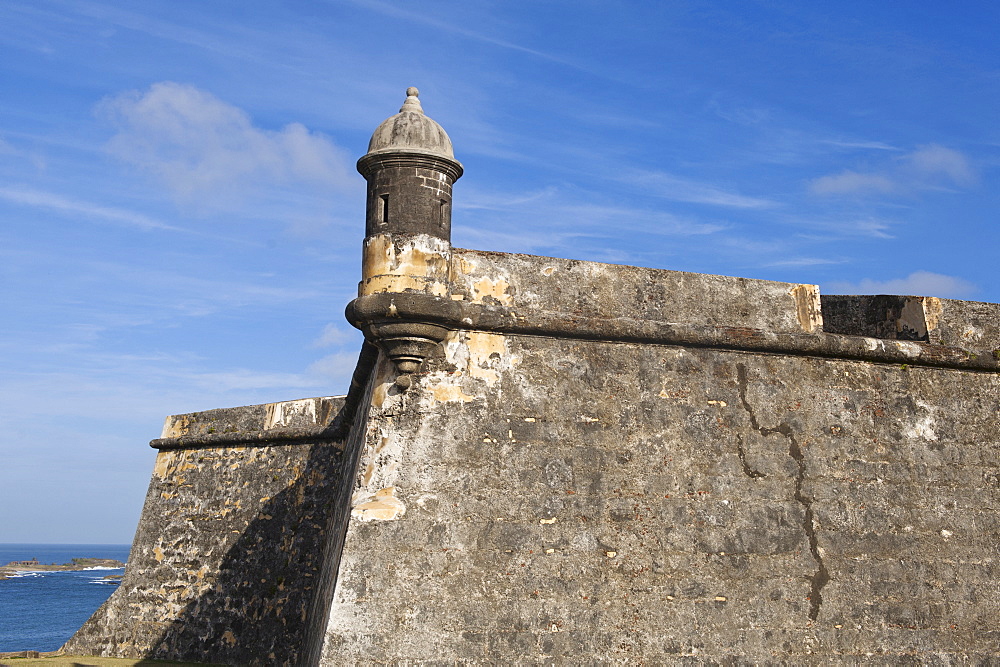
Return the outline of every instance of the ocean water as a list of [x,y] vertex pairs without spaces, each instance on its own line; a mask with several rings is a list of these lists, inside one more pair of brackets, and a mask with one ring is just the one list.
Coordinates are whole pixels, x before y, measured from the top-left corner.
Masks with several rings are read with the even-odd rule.
[[[57,650],[115,590],[117,582],[102,581],[102,577],[113,574],[122,574],[125,569],[94,570],[32,573],[0,581],[0,652],[28,650],[47,651]],[[130,549],[129,545],[10,544],[0,544],[0,566],[15,560],[29,560],[33,558],[44,564],[65,564],[78,557],[109,558],[126,562]]]

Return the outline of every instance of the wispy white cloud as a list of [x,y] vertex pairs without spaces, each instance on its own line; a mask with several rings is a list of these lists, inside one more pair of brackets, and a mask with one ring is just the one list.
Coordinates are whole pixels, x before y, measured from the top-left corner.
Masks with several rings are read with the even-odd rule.
[[[652,208],[611,205],[590,201],[591,197],[577,190],[565,191],[556,186],[537,191],[517,194],[490,191],[463,192],[463,204],[456,204],[456,217],[454,231],[456,243],[515,252],[550,252],[561,246],[582,250],[580,241],[587,239],[594,241],[586,251],[588,258],[595,258],[596,250],[607,251],[607,240],[611,237],[618,239],[624,231],[650,236],[686,237],[716,234],[731,227],[727,222],[678,215]],[[636,261],[636,257],[626,253],[614,257],[626,261]]]
[[132,226],[145,230],[157,229],[175,231],[189,231],[182,228],[167,224],[140,213],[114,207],[100,205],[67,197],[54,193],[36,190],[25,186],[19,187],[0,187],[0,199],[16,204],[53,210],[68,214],[100,219]]
[[948,181],[957,186],[968,186],[976,183],[977,177],[967,158],[959,151],[935,144],[931,144],[919,148],[903,158],[904,167],[917,177],[929,182],[941,179]]
[[875,173],[861,173],[850,170],[846,170],[837,174],[824,176],[813,180],[810,185],[810,189],[813,193],[823,195],[881,193],[888,193],[897,189],[896,183],[886,175]]
[[[894,223],[893,221],[874,217],[842,217],[818,218],[793,219],[788,222],[799,229],[801,237],[819,241],[828,241],[841,240],[858,237],[869,237],[883,239],[896,238],[889,233]],[[800,230],[809,230],[804,232]]]
[[852,219],[845,222],[839,226],[839,230],[849,232],[847,233],[886,239],[890,239],[895,237],[888,232],[891,227],[891,223],[885,220],[874,218],[864,218],[862,219]]
[[305,373],[306,377],[315,382],[317,386],[326,387],[337,393],[345,393],[349,387],[350,379],[355,369],[358,359],[358,350],[350,349],[325,356],[309,365]]
[[325,348],[337,345],[341,345],[356,339],[359,334],[356,330],[352,329],[341,323],[329,323],[324,328],[320,335],[312,342],[311,347],[316,348]]
[[849,260],[843,259],[820,258],[814,257],[799,257],[782,260],[774,261],[764,264],[764,266],[775,267],[798,267],[824,265],[829,265],[846,263]]
[[966,156],[959,151],[936,144],[928,144],[901,156],[881,168],[863,172],[849,169],[837,173],[816,178],[809,183],[809,190],[816,195],[862,195],[908,193],[924,190],[943,189],[951,187],[967,187],[976,184],[977,175]]
[[868,150],[895,151],[899,151],[899,148],[883,142],[873,141],[832,140],[824,139],[820,143],[843,149],[854,150]]
[[355,4],[361,6],[371,11],[396,18],[402,19],[410,23],[426,25],[448,33],[459,35],[463,37],[509,50],[522,53],[570,67],[593,74],[594,72],[573,61],[548,53],[520,45],[510,41],[497,38],[481,32],[468,29],[436,18],[427,11],[411,11],[394,4],[386,3],[375,0],[349,0]]
[[456,210],[507,210],[525,204],[532,204],[544,199],[557,196],[558,191],[554,186],[542,190],[513,195],[504,193],[476,191],[475,190],[463,192],[463,197],[454,204]]
[[717,93],[710,98],[707,104],[708,108],[717,116],[723,119],[737,124],[746,126],[757,125],[771,119],[773,115],[771,110],[760,106],[727,98],[722,93]]
[[252,197],[260,186],[305,183],[321,188],[347,189],[355,185],[346,154],[327,137],[310,131],[301,124],[292,123],[277,131],[257,127],[245,111],[195,87],[171,82],[160,82],[143,92],[134,91],[104,100],[98,109],[117,126],[118,132],[108,144],[113,154],[155,175],[163,181],[174,195],[184,202],[203,204]]
[[645,194],[674,201],[694,203],[742,209],[757,209],[777,206],[779,204],[772,200],[739,194],[713,184],[702,182],[680,177],[664,172],[649,170],[626,170],[618,174],[616,180],[636,186],[641,186]]
[[974,294],[978,289],[974,284],[961,278],[921,270],[912,273],[906,277],[882,281],[863,279],[857,283],[837,281],[826,283],[823,287],[824,293],[839,294],[887,294],[933,296],[948,298],[966,298]]
[[249,390],[295,388],[312,388],[322,386],[323,382],[320,377],[309,374],[287,373],[271,373],[245,369],[235,369],[197,374],[189,377],[187,381],[207,391],[229,392],[236,390]]
[[713,222],[706,222],[657,210],[627,207],[578,204],[565,206],[561,211],[562,215],[574,224],[600,226],[604,234],[609,229],[616,230],[627,229],[655,235],[676,236],[685,236],[713,234],[727,229],[729,225]]

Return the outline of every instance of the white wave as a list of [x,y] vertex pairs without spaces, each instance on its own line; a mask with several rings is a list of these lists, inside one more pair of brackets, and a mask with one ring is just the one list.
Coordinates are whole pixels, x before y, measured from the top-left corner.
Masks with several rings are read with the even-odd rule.
[[22,571],[19,572],[8,574],[8,578],[43,577],[45,573],[40,571]]
[[118,580],[94,579],[89,581],[88,583],[94,584],[113,585],[117,585],[121,582]]
[[95,566],[90,567],[82,568],[82,571],[107,570],[121,570],[125,568],[121,567],[96,566]]

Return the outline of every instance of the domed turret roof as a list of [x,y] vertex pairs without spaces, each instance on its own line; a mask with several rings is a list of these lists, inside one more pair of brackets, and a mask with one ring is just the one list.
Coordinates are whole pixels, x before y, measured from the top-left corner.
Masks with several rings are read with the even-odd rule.
[[395,152],[407,152],[429,154],[454,160],[452,142],[442,127],[436,122],[425,115],[418,99],[419,92],[414,86],[406,90],[407,97],[398,114],[392,116],[381,123],[374,132],[369,143],[368,155]]

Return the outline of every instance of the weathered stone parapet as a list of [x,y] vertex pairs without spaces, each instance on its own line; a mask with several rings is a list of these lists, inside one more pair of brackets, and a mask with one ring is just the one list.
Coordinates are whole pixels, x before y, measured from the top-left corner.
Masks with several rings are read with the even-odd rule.
[[509,307],[472,303],[412,293],[366,295],[348,305],[347,318],[356,326],[363,328],[370,322],[390,321],[423,323],[453,330],[468,330],[574,339],[677,345],[809,356],[827,357],[987,371],[1000,371],[1000,359],[991,351],[952,347],[909,341],[877,339],[869,337],[818,333],[811,334],[767,331],[745,327],[694,325],[628,317],[587,317],[565,312],[543,310],[519,311]]
[[567,316],[590,318],[628,318],[694,325],[744,327],[781,333],[805,333],[823,330],[818,288],[814,285],[788,283],[527,255],[490,252],[454,248],[451,269],[451,295],[468,302],[508,307],[526,317],[539,310],[565,312]]
[[877,295],[823,295],[821,299],[824,318],[824,330],[828,332],[876,337],[880,338],[922,341],[934,344],[974,349],[997,350],[1000,346],[1000,304],[966,301],[923,296]]
[[160,450],[238,444],[244,446],[276,446],[307,442],[344,441],[357,417],[378,353],[376,346],[364,343],[346,396],[310,398],[267,404],[218,409],[170,416],[166,418],[161,437],[150,441],[150,446]]
[[219,409],[168,416],[165,421],[161,438],[151,440],[150,445],[157,450],[232,444],[269,446],[284,443],[343,439],[334,423],[334,418],[344,406],[345,396],[310,398],[259,405]]

